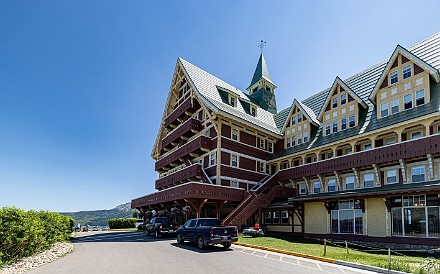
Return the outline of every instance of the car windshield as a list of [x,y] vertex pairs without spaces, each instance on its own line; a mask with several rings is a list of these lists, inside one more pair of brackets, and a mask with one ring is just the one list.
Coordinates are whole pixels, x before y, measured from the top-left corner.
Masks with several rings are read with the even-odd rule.
[[201,220],[200,221],[200,226],[215,226],[220,225],[220,221],[217,219],[203,219]]
[[156,218],[156,223],[169,222],[170,222],[172,221],[168,218]]

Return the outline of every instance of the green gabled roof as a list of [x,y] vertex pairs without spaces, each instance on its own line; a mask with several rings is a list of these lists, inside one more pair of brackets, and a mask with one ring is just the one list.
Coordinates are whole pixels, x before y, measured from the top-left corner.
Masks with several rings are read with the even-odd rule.
[[250,100],[262,108],[272,113],[272,114],[276,114],[277,113],[277,109],[275,95],[274,93],[263,88],[260,89],[249,96]]
[[250,85],[249,86],[249,87],[253,85],[257,82],[262,78],[263,78],[273,84],[266,62],[264,56],[262,52],[261,54],[256,68]]

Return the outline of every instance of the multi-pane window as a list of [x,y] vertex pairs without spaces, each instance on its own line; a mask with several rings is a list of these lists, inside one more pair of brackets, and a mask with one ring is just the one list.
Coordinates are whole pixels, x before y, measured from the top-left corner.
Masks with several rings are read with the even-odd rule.
[[411,65],[407,65],[409,66],[405,66],[403,69],[403,79],[407,79],[407,78],[411,77],[412,73],[411,69]]
[[369,174],[365,174],[363,175],[364,183],[364,188],[369,188],[374,187],[374,173],[367,173]]
[[395,114],[399,112],[399,99],[397,98],[392,100],[391,99],[390,105],[391,103],[391,114]]
[[422,132],[418,131],[414,132],[412,132],[411,135],[411,139],[417,139],[422,137]]
[[332,233],[358,234],[362,234],[363,230],[362,209],[359,201],[348,200],[350,201],[339,201],[333,208],[331,212],[331,225]]
[[413,166],[415,167],[411,167],[411,174],[412,182],[421,182],[425,181],[425,166]]
[[355,116],[354,115],[350,115],[349,118],[349,127],[354,127],[355,125]]
[[316,193],[320,193],[321,191],[321,182],[319,181],[315,182],[313,184],[313,192]]
[[291,121],[291,125],[295,125],[296,123],[296,116],[292,116]]
[[264,149],[265,145],[265,140],[261,138],[260,137],[259,147],[262,149]]
[[298,145],[302,143],[302,138],[303,134],[301,133],[299,133],[298,136]]
[[300,194],[307,194],[307,187],[305,182],[302,182],[301,184],[300,182],[299,189]]
[[398,82],[398,73],[399,72],[395,71],[391,73],[390,74],[390,83],[391,85]]
[[341,130],[345,130],[347,127],[347,118],[345,117],[341,119]]
[[334,179],[329,179],[327,182],[327,191],[330,192],[336,191],[336,180]]
[[348,190],[353,190],[354,188],[355,183],[354,176],[347,176],[345,179],[345,189]]
[[298,123],[301,122],[302,122],[303,118],[302,114],[300,112],[298,115],[297,121],[298,119]]
[[308,132],[304,132],[303,135],[304,142],[308,142]]
[[296,137],[294,136],[291,137],[291,142],[292,146],[296,145]]
[[251,115],[255,117],[256,115],[256,108],[255,107],[251,107]]
[[408,94],[404,96],[404,108],[405,110],[409,109],[413,107],[413,98],[412,94]]
[[280,222],[280,213],[279,211],[275,211],[274,213],[273,211],[273,224],[279,224]]
[[289,218],[288,211],[281,211],[281,224],[288,224],[289,220]]
[[239,185],[237,181],[231,181],[230,184],[231,188],[232,187],[238,188]]
[[332,101],[332,108],[336,108],[337,106],[338,99],[337,98],[333,98]]
[[388,116],[388,103],[386,102],[387,103],[382,103],[380,106],[381,117],[385,117]]
[[425,91],[423,88],[422,90],[416,91],[416,106],[417,106],[421,105],[425,103]]
[[236,167],[238,167],[238,156],[234,154],[231,154],[231,166]]
[[396,137],[388,137],[387,139],[386,137],[384,144],[387,145],[388,145],[396,143]]
[[330,135],[331,131],[330,133],[330,123],[326,123],[325,128],[326,135]]
[[260,162],[260,172],[263,172],[264,174],[265,166],[264,162]]
[[264,218],[265,224],[271,224],[272,222],[272,212],[264,212]]
[[290,141],[290,137],[287,137],[286,140],[286,148],[290,148],[290,144],[291,146]]
[[268,150],[269,152],[273,152],[273,142],[268,142]]
[[347,94],[345,93],[343,94],[341,94],[341,105],[344,105],[347,101]]
[[234,128],[233,128],[231,132],[231,138],[234,140],[238,140],[238,130]]
[[386,184],[392,184],[397,183],[397,170],[387,170],[386,173]]
[[235,107],[235,97],[231,96],[230,97],[230,105],[234,107]]
[[216,164],[216,152],[211,154],[210,155],[210,166],[212,166]]
[[333,130],[333,134],[334,133],[338,132],[338,121],[333,121],[332,126]]

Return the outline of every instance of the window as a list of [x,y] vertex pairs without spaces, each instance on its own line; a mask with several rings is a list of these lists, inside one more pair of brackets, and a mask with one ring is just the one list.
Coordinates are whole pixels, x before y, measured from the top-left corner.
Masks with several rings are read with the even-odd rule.
[[367,173],[369,174],[365,174],[363,175],[364,183],[364,188],[370,188],[374,187],[374,174],[372,173]]
[[344,151],[344,155],[348,155],[352,153],[352,148],[350,147],[351,148],[346,148]]
[[397,170],[387,170],[386,173],[386,184],[392,184],[397,183]]
[[398,82],[398,73],[399,72],[395,71],[391,73],[390,74],[390,83],[391,85]]
[[326,123],[325,129],[326,135],[330,135],[331,131],[330,133],[330,123]]
[[371,143],[367,143],[362,145],[362,150],[367,150],[372,149],[372,144]]
[[295,125],[296,123],[296,116],[292,116],[291,123],[291,125]]
[[409,66],[405,66],[403,69],[403,79],[407,79],[407,78],[411,77],[411,65],[407,65]]
[[416,91],[416,106],[417,106],[421,105],[425,103],[425,91],[423,88],[422,90]]
[[345,117],[341,119],[341,130],[345,130],[347,127],[347,118]]
[[338,131],[338,121],[333,121],[332,125],[333,131],[333,133],[337,133]]
[[289,219],[288,211],[281,211],[281,224],[288,224],[288,219],[289,221],[288,217]]
[[347,94],[343,93],[345,94],[341,94],[341,105],[342,105],[346,104],[347,100]]
[[292,146],[296,145],[296,136],[292,136],[291,138],[291,142]]
[[302,194],[307,194],[307,190],[306,183],[302,182],[301,184],[300,182],[299,189],[299,193]]
[[251,107],[251,115],[255,117],[256,115],[256,108],[255,107]]
[[300,121],[301,123],[303,119],[303,118],[301,113],[298,114],[298,120],[297,118],[299,124]]
[[399,112],[399,99],[397,98],[398,99],[391,100],[390,105],[391,103],[391,114],[395,114]]
[[216,152],[211,154],[210,155],[210,166],[212,166],[216,164]]
[[238,156],[234,154],[231,154],[231,166],[236,167],[238,167]]
[[320,193],[321,191],[321,182],[319,181],[315,182],[313,184],[313,193]]
[[412,132],[411,135],[411,139],[417,139],[422,137],[422,132],[418,131],[416,132]]
[[334,179],[329,179],[327,182],[327,191],[330,192],[336,191],[336,180]]
[[273,142],[268,142],[268,151],[272,153],[273,153]]
[[332,108],[336,108],[337,106],[338,99],[337,98],[333,98],[332,101]]
[[271,224],[272,222],[272,216],[271,212],[264,212],[264,218],[265,224]]
[[299,134],[298,135],[298,145],[302,143],[302,138],[303,134],[301,133]]
[[238,188],[239,185],[237,181],[231,181],[230,184],[231,188],[232,187]]
[[279,211],[275,211],[274,213],[273,211],[273,224],[279,224],[280,222],[280,213]]
[[380,109],[381,113],[381,117],[385,117],[388,116],[388,104],[387,102],[382,104],[381,103]]
[[234,140],[238,140],[238,130],[234,128],[233,128],[231,132],[231,138]]
[[412,181],[413,183],[417,182],[421,182],[425,181],[425,166],[413,166],[415,167],[411,167],[411,173]]
[[345,179],[345,190],[353,190],[355,183],[354,185],[355,179],[354,181],[354,176],[347,176]]
[[396,137],[390,137],[386,138],[384,143],[386,144],[384,145],[388,145],[396,143]]
[[265,145],[265,140],[261,138],[260,137],[259,147],[262,149],[264,149]]
[[231,96],[230,97],[230,105],[234,107],[235,107],[235,97]]
[[331,232],[334,233],[357,234],[363,234],[363,229],[362,210],[359,201],[348,200],[350,201],[339,201],[335,206],[334,204],[333,209],[331,212]]
[[349,127],[354,127],[355,125],[355,116],[354,115],[350,115],[349,118]]
[[304,132],[303,135],[304,143],[307,142],[308,142],[308,132]]
[[290,137],[287,137],[286,140],[286,148],[290,148]]
[[413,103],[412,100],[413,102],[412,94],[408,94],[404,96],[404,108],[405,110],[409,109],[413,107]]
[[265,167],[264,162],[260,162],[260,172],[264,173]]

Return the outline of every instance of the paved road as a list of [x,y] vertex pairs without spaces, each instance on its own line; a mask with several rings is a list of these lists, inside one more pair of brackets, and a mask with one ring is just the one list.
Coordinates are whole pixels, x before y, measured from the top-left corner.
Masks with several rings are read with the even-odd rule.
[[74,241],[75,251],[58,260],[34,270],[28,273],[34,274],[69,273],[81,274],[100,273],[110,274],[115,273],[122,274],[157,273],[163,274],[174,273],[189,273],[194,274],[217,273],[238,273],[242,274],[269,273],[335,273],[340,274],[369,273],[373,272],[364,271],[311,260],[233,245],[228,251],[219,246],[209,247],[205,250],[198,250],[196,246],[191,244],[177,244],[173,238],[157,239],[139,232],[84,232],[77,233],[77,237]]

